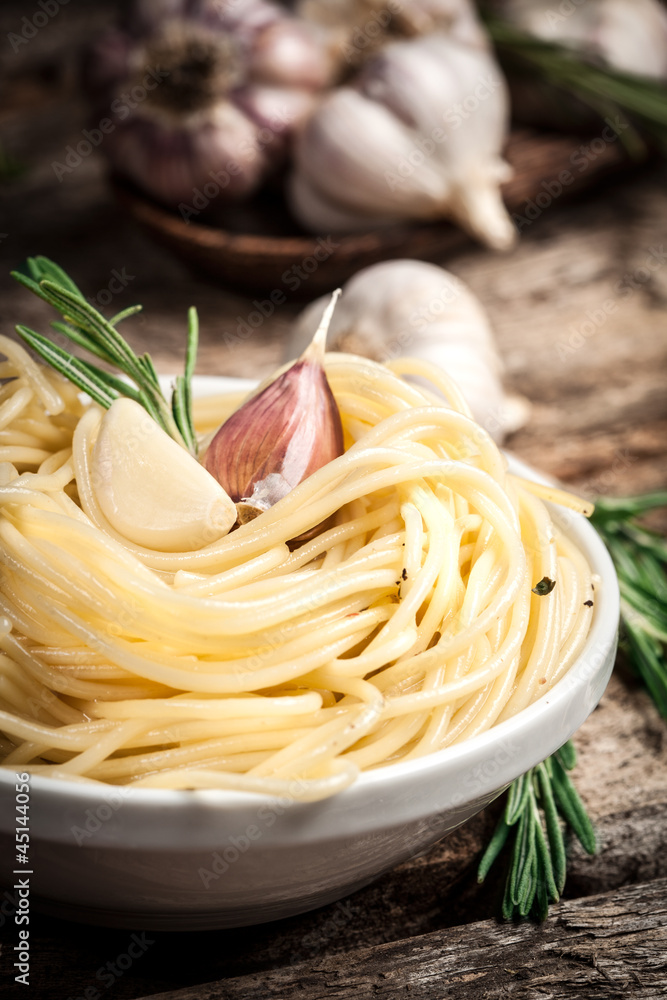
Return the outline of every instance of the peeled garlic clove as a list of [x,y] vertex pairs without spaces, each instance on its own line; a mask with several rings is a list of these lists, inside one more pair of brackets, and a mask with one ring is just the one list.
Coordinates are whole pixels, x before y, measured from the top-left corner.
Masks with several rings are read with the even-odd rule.
[[498,191],[509,171],[500,154],[508,129],[508,104],[506,84],[490,52],[438,33],[387,46],[378,57],[368,62],[352,86],[337,90],[322,101],[296,143],[294,172],[290,185],[292,208],[302,224],[313,231],[332,232],[331,219],[356,217],[355,224],[335,232],[358,230],[408,220],[452,219],[493,248],[505,249],[514,243],[517,234]]
[[238,518],[235,506],[218,482],[187,452],[159,427],[140,404],[126,398],[118,398],[103,416],[93,450],[91,468],[95,496],[104,515],[113,529],[131,542],[160,551],[174,552],[198,549],[227,534]]
[[325,311],[314,339],[298,360],[262,390],[248,400],[223,424],[214,437],[204,457],[204,466],[239,506],[239,518],[244,523],[268,509],[314,472],[343,453],[343,436],[340,414],[323,367],[325,339],[335,297]]
[[[360,271],[345,285],[340,304],[333,316],[329,334],[330,348],[362,355],[382,363],[403,355],[415,357],[441,367],[459,386],[477,421],[498,441],[524,423],[529,415],[525,400],[506,395],[502,382],[502,368],[489,318],[477,298],[460,279],[434,264],[412,260],[396,260],[373,265]],[[307,343],[309,332],[322,316],[327,300],[326,296],[309,305],[297,320],[287,347],[286,356],[293,356]]]

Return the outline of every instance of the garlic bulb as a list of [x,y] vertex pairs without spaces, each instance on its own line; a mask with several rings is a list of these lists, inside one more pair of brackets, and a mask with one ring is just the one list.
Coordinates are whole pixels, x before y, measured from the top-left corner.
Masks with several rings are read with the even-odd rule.
[[284,160],[293,134],[311,113],[319,91],[329,83],[334,66],[312,30],[267,0],[143,0],[134,6],[127,30],[113,29],[97,41],[88,56],[87,89],[107,123],[100,145],[115,170],[164,203],[179,208],[186,222],[213,203],[250,195]]
[[120,396],[111,406],[101,420],[91,459],[91,473],[95,499],[111,527],[123,537],[137,544],[168,552],[196,550],[227,534],[237,519],[236,507],[219,483],[186,451],[159,426],[140,404]]
[[319,27],[331,51],[343,70],[360,65],[391,40],[428,34],[437,30],[444,30],[464,42],[475,42],[480,34],[480,26],[471,0],[413,0],[409,4],[396,0],[301,0],[295,7],[299,16]]
[[[477,421],[498,441],[525,422],[529,411],[525,400],[504,394],[501,377],[502,369],[488,317],[477,299],[462,281],[436,265],[413,260],[394,260],[371,266],[360,271],[345,285],[340,305],[332,319],[329,337],[330,348],[363,355],[383,363],[405,354],[440,366],[459,386]],[[285,353],[291,357],[301,349],[314,325],[321,316],[327,300],[323,297],[307,307],[297,320]]]
[[315,471],[343,453],[343,435],[340,414],[325,374],[323,364],[326,335],[337,296],[335,294],[320,317],[315,338],[296,361],[234,412],[216,433],[204,457],[204,465],[237,504],[240,522],[245,523],[269,508]]
[[659,0],[581,0],[564,10],[554,6],[552,0],[504,0],[500,9],[504,18],[528,33],[548,41],[566,44],[588,55],[601,60],[619,71],[667,80],[667,12]]
[[517,233],[503,204],[499,188],[511,171],[500,155],[508,127],[508,105],[506,83],[488,47],[463,43],[442,33],[390,44],[365,66],[351,87],[341,87],[324,98],[297,141],[290,193],[292,208],[299,221],[310,230],[324,232],[364,231],[406,220],[451,219],[492,248],[503,249],[513,244]]

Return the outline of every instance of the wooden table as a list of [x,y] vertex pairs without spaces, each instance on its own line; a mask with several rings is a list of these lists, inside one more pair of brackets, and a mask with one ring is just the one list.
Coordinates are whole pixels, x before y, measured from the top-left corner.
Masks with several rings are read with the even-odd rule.
[[[2,995],[56,1000],[96,996],[119,1000],[156,995],[182,1000],[261,998],[467,998],[663,997],[667,992],[667,727],[637,684],[619,667],[600,706],[575,737],[581,758],[574,778],[599,831],[600,851],[591,859],[572,844],[565,898],[542,927],[496,923],[501,885],[496,874],[481,889],[474,878],[477,860],[497,814],[496,804],[423,857],[412,860],[351,897],[316,912],[256,928],[192,934],[147,933],[143,954],[124,972],[113,963],[131,944],[131,932],[80,926],[35,914],[31,928],[33,948],[31,986],[14,988],[10,957],[16,928],[5,919],[0,969]],[[637,492],[665,485],[667,314],[667,170],[656,163],[591,191],[574,203],[558,200],[524,230],[518,248],[504,258],[471,246],[446,262],[477,294],[492,316],[511,387],[533,401],[531,422],[508,442],[516,454],[589,496]],[[160,371],[172,371],[181,365],[186,306],[196,302],[202,320],[199,372],[258,376],[281,361],[286,329],[301,305],[289,301],[252,339],[230,350],[223,338],[253,306],[248,299],[193,276],[140,234],[109,196],[102,163],[93,155],[59,184],[50,165],[83,128],[83,109],[75,94],[71,55],[110,12],[109,8],[64,6],[46,29],[16,54],[3,45],[0,92],[10,97],[0,113],[0,142],[25,168],[18,180],[0,184],[0,319],[3,334],[18,321],[46,330],[48,310],[8,280],[7,271],[32,253],[46,253],[64,265],[90,295],[106,289],[116,270],[127,282],[114,301],[118,309],[139,300],[146,310],[132,327],[136,341],[151,352]],[[26,7],[10,2],[0,11],[0,40],[19,23]]]

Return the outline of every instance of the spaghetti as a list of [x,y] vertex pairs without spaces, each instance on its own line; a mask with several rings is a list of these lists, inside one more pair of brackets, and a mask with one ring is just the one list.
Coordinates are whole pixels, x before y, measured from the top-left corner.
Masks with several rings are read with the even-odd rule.
[[[344,789],[362,770],[411,759],[473,737],[532,703],[564,675],[583,647],[591,620],[592,575],[584,557],[554,523],[543,498],[552,498],[585,512],[575,498],[514,478],[488,434],[473,422],[459,392],[444,375],[406,358],[382,366],[350,355],[327,354],[326,371],[344,423],[346,453],[316,472],[260,517],[193,552],[160,552],[120,538],[106,522],[95,496],[90,456],[103,410],[82,402],[75,388],[51,370],[40,368],[15,342],[0,338],[7,360],[0,369],[0,502],[0,749],[5,765],[38,774],[146,788],[220,788],[318,799]],[[238,404],[238,397],[217,396],[195,402],[197,432],[205,441]],[[449,402],[412,382],[404,376],[428,377]],[[323,523],[321,532],[297,548],[286,543]],[[543,597],[532,588],[545,577],[557,585]]]

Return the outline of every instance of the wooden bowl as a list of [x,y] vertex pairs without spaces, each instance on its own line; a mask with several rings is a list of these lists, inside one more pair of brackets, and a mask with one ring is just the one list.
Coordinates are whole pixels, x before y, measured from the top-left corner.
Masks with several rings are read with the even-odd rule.
[[[341,285],[361,268],[383,260],[407,257],[436,262],[471,242],[470,236],[446,221],[404,224],[367,233],[333,237],[299,234],[280,205],[274,232],[241,232],[182,218],[117,179],[113,185],[118,199],[135,220],[155,239],[200,274],[205,274],[234,289],[264,293],[280,292],[290,298],[312,298]],[[620,142],[519,130],[512,132],[505,155],[514,170],[514,176],[503,188],[504,199],[520,232],[532,224],[559,199],[571,197],[600,179],[601,174],[622,168],[628,161]]]

